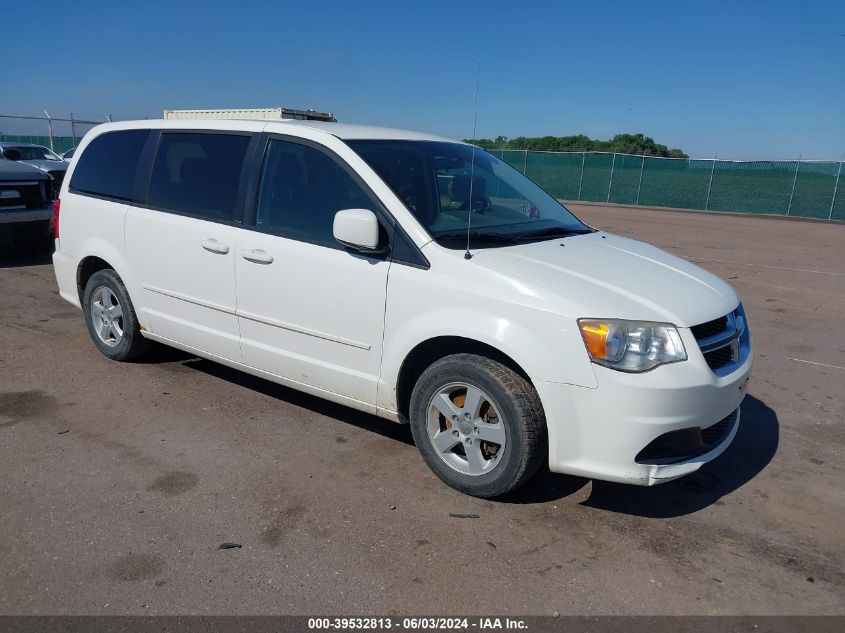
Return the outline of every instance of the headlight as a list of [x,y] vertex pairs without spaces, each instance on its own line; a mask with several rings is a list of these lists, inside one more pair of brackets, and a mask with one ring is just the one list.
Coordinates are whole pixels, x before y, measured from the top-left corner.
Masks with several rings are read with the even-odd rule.
[[644,372],[663,364],[678,362],[688,359],[678,331],[673,325],[610,319],[579,319],[578,324],[590,358],[594,363],[624,372]]

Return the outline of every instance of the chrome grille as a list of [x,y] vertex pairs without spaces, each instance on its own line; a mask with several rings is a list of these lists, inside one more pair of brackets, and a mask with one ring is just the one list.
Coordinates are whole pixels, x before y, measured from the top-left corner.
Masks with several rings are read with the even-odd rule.
[[694,326],[690,328],[710,369],[719,376],[726,375],[735,369],[744,359],[743,355],[748,353],[749,341],[744,311],[741,304],[736,310],[722,317]]
[[40,181],[30,182],[10,182],[0,182],[0,209],[8,211],[17,209],[40,208],[46,204],[44,187]]
[[713,351],[704,353],[705,360],[711,369],[718,369],[727,365],[733,361],[733,352],[730,345],[729,345]]
[[698,341],[717,335],[727,330],[728,324],[727,316],[723,316],[708,322],[694,326],[691,329],[694,336]]

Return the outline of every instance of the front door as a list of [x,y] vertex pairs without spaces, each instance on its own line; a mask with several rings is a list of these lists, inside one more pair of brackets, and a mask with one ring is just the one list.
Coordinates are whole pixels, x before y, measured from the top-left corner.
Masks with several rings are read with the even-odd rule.
[[311,145],[271,138],[265,151],[258,188],[254,230],[243,230],[236,260],[237,310],[244,362],[252,367],[375,407],[382,344],[388,261],[349,252],[332,238],[333,214],[346,208],[377,208],[375,203],[336,158]]

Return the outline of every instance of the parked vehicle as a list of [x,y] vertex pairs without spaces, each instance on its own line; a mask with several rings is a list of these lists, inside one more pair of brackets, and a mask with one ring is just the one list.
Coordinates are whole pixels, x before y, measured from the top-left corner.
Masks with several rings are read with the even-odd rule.
[[69,164],[48,148],[38,145],[26,143],[20,143],[0,142],[0,156],[9,160],[21,162],[39,169],[50,175],[56,195],[59,191]]
[[77,148],[73,147],[65,152],[61,155],[62,160],[66,162],[70,162]]
[[11,233],[16,242],[23,247],[29,247],[41,245],[49,245],[49,225],[52,215],[50,204],[52,188],[50,177],[42,171],[26,164],[0,159],[0,230]]
[[392,420],[409,423],[418,448],[430,468],[451,487],[479,497],[496,497],[519,487],[546,461],[553,471],[648,486],[691,473],[724,451],[736,434],[752,360],[750,335],[741,301],[729,284],[700,268],[657,248],[589,227],[524,175],[480,148],[426,134],[362,126],[311,122],[170,120],[111,123],[94,128],[82,142],[57,206],[54,268],[62,298],[81,308],[93,342],[105,356],[117,360],[135,359],[157,341],[279,383]]

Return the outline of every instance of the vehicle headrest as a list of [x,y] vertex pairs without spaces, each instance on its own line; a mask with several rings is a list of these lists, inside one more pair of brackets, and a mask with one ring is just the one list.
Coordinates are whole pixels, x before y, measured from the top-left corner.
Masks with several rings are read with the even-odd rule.
[[201,181],[206,180],[209,161],[204,158],[194,157],[183,159],[180,169],[180,180],[182,184],[194,183]]
[[[450,197],[453,202],[465,202],[469,199],[470,191],[470,176],[466,175],[456,175],[452,177],[449,186],[449,193]],[[486,195],[486,182],[484,178],[476,176],[472,178],[472,194],[474,199],[484,198]]]

